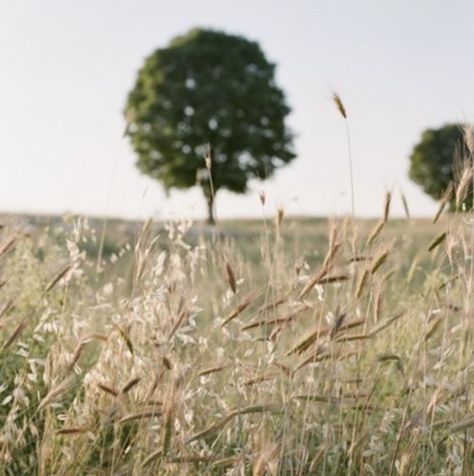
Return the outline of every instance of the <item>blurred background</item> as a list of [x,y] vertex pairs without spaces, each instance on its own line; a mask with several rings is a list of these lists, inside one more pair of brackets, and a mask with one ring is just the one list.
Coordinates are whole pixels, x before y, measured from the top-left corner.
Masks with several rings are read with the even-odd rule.
[[[54,214],[69,212],[99,216],[167,219],[180,217],[205,218],[206,208],[200,190],[172,191],[168,198],[159,183],[139,173],[135,166],[136,157],[123,135],[125,124],[123,113],[126,97],[146,56],[175,36],[196,26],[216,28],[258,41],[267,57],[277,64],[277,79],[292,109],[289,124],[296,135],[295,146],[298,158],[267,182],[253,182],[246,196],[221,191],[217,205],[218,218],[261,217],[262,207],[257,195],[264,189],[267,197],[266,214],[282,206],[287,214],[321,216],[350,212],[350,188],[345,127],[330,98],[333,90],[343,98],[351,129],[357,215],[367,217],[380,215],[385,190],[404,190],[413,216],[431,216],[437,205],[408,179],[409,155],[424,129],[469,120],[474,112],[473,67],[471,56],[474,44],[474,3],[468,0],[333,1],[230,1],[84,0],[0,1],[0,212]],[[393,215],[403,215],[402,203],[394,198]]]

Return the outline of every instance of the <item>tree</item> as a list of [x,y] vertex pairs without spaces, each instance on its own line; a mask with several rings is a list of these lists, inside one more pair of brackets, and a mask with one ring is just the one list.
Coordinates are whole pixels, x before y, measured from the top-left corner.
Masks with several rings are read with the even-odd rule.
[[[435,199],[440,199],[445,191],[459,180],[464,165],[465,157],[468,157],[464,137],[462,124],[449,124],[437,129],[428,129],[423,132],[420,141],[414,148],[411,154],[409,175],[412,180],[420,185],[426,193]],[[455,202],[454,197],[451,201],[451,209],[455,208]],[[471,207],[472,200],[468,200],[467,206]]]
[[[128,123],[126,132],[138,157],[137,165],[141,172],[159,180],[167,191],[172,188],[186,189],[196,185],[201,187],[208,206],[209,223],[214,223],[213,205],[216,193],[222,188],[238,193],[246,192],[249,179],[256,178],[263,180],[271,176],[275,170],[293,160],[295,156],[292,146],[292,135],[284,123],[290,111],[283,92],[275,83],[275,65],[268,62],[258,44],[241,37],[213,30],[193,29],[183,36],[175,37],[167,47],[157,49],[146,59],[128,96],[125,112]],[[211,157],[204,161],[205,150],[212,150]]]

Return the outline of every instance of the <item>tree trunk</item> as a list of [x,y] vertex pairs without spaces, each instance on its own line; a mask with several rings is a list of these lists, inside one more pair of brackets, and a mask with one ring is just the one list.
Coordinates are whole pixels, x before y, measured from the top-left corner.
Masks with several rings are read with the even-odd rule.
[[214,208],[214,197],[212,196],[206,196],[206,198],[208,209],[208,217],[207,222],[208,224],[213,226],[215,225]]

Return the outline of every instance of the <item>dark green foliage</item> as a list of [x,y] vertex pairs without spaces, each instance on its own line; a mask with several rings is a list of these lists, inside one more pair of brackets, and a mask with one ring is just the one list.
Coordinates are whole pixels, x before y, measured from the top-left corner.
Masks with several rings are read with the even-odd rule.
[[[449,124],[437,129],[429,129],[424,131],[420,141],[413,149],[410,159],[411,164],[409,174],[410,178],[421,186],[426,193],[435,199],[440,199],[451,182],[455,183],[462,171],[464,157],[466,157],[466,148],[463,135],[462,125],[458,124]],[[455,205],[454,198],[451,202],[452,209]]]
[[[292,146],[292,135],[285,125],[285,118],[290,112],[283,92],[274,82],[275,65],[268,62],[258,44],[240,37],[213,30],[194,29],[183,36],[176,37],[167,47],[158,49],[147,58],[128,97],[125,112],[128,121],[127,134],[138,157],[137,166],[143,173],[160,180],[167,190],[171,188],[187,189],[195,185],[200,186],[208,203],[211,221],[213,196],[221,187],[237,193],[245,193],[250,178],[267,179],[278,168],[295,158]],[[204,159],[204,149],[209,144],[212,150],[211,183]]]

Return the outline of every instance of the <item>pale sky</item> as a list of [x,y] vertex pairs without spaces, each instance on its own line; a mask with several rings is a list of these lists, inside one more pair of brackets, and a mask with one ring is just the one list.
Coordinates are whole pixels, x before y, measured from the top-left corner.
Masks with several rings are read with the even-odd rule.
[[[349,114],[353,152],[356,214],[363,216],[380,216],[385,191],[403,189],[414,216],[431,215],[436,205],[407,178],[410,151],[426,127],[437,127],[447,122],[472,120],[474,113],[474,2],[470,0],[170,0],[0,0],[0,211],[40,213],[68,212],[136,218],[154,217],[160,219],[206,216],[200,191],[174,192],[167,199],[158,183],[139,174],[134,165],[136,159],[126,139],[121,138],[124,127],[122,111],[127,94],[145,57],[176,35],[196,26],[211,27],[257,39],[268,58],[278,64],[277,78],[293,110],[289,123],[296,134],[297,159],[270,181],[253,183],[247,196],[218,192],[217,217],[262,216],[257,192],[266,190],[268,215],[279,205],[291,214],[334,215],[350,211],[349,179],[344,125],[329,99],[332,89],[340,93]],[[398,196],[394,200],[394,213],[402,214]]]

